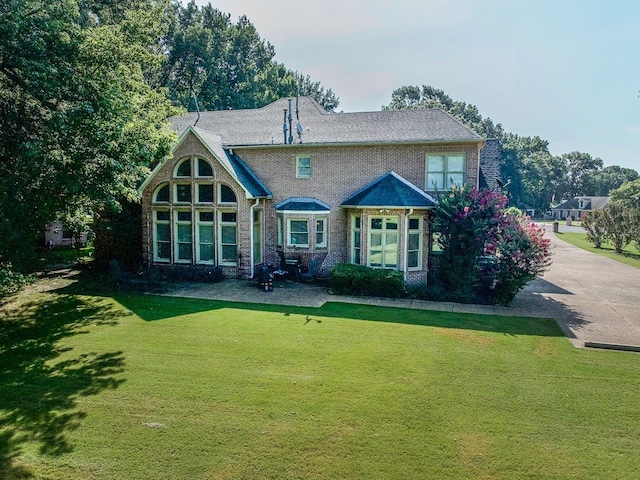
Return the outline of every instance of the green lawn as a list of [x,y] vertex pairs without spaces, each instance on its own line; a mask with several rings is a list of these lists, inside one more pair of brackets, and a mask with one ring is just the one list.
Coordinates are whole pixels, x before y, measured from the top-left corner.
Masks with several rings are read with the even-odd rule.
[[598,249],[594,247],[592,243],[586,240],[586,233],[574,232],[567,232],[565,233],[556,233],[557,237],[571,244],[588,251],[607,257],[636,268],[640,268],[640,252],[633,244],[627,245],[621,254],[616,253],[611,243],[606,242]]
[[468,315],[331,303],[320,309],[265,306],[141,295],[81,296],[71,285],[52,291],[37,291],[40,283],[0,306],[0,479],[27,478],[50,479],[471,479],[637,478],[640,467],[640,354],[574,349],[552,320]]

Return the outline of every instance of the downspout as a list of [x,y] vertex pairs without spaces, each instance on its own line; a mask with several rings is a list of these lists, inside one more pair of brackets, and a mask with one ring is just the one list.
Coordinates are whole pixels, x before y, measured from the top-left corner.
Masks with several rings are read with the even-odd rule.
[[254,208],[259,205],[260,199],[256,198],[254,204],[250,208],[250,278],[253,279],[254,277],[254,252],[253,248],[254,242],[254,227],[253,229]]
[[405,233],[404,238],[405,236],[404,243],[404,275],[405,281],[407,280],[408,270],[408,244],[409,222],[409,217],[414,213],[414,209],[415,208],[411,207],[405,217]]

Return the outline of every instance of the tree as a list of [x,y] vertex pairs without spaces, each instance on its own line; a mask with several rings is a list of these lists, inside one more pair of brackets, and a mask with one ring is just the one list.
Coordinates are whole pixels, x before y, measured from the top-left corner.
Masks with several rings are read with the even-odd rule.
[[167,19],[168,29],[162,40],[166,60],[158,79],[158,83],[168,88],[170,97],[174,104],[195,111],[196,105],[193,97],[197,97],[198,107],[203,110],[258,108],[286,96],[299,94],[312,96],[329,111],[334,111],[340,102],[331,90],[325,90],[321,85],[300,73],[292,71],[274,61],[275,51],[271,44],[260,37],[254,26],[246,16],[241,16],[236,24],[230,21],[230,14],[222,13],[209,4],[199,8],[193,0],[183,7],[179,2],[174,2],[169,10]]
[[134,198],[137,182],[148,172],[147,165],[165,156],[176,139],[165,119],[174,112],[161,89],[151,87],[145,79],[159,66],[161,58],[157,53],[157,41],[161,34],[161,19],[167,4],[159,0],[147,0],[120,2],[113,0],[44,2],[40,0],[16,0],[0,3],[0,101],[2,135],[0,145],[0,260],[10,260],[18,267],[24,267],[45,225],[60,215],[80,208],[115,207],[121,198]]
[[589,191],[589,178],[595,174],[603,168],[603,161],[599,158],[593,158],[590,154],[575,151],[561,155],[567,166],[567,180],[566,191],[567,199],[581,195],[592,195]]
[[602,209],[595,209],[584,214],[582,218],[582,226],[586,231],[586,240],[593,243],[595,248],[601,248],[602,244],[606,239],[606,229],[605,218],[606,212]]
[[605,167],[601,170],[592,171],[586,174],[583,182],[585,194],[597,196],[608,196],[610,192],[619,188],[626,182],[630,182],[639,178],[638,172],[632,169],[622,167],[614,165]]
[[617,189],[611,192],[610,197],[610,201],[628,209],[635,208],[640,208],[640,179],[638,179],[626,183]]

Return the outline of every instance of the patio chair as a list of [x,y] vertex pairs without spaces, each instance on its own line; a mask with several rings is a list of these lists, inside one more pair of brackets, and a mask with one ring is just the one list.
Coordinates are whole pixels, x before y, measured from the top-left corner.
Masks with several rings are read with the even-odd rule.
[[320,266],[320,259],[314,256],[309,263],[308,270],[305,272],[300,274],[300,281],[311,281],[315,279],[318,274]]

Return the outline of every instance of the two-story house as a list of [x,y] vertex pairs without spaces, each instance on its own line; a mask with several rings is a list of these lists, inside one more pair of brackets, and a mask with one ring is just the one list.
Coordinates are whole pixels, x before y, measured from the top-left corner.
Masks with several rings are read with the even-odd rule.
[[169,158],[157,166],[142,186],[144,260],[148,266],[220,266],[228,277],[251,278],[257,265],[265,263],[279,264],[279,251],[287,257],[299,257],[305,265],[315,256],[325,275],[335,263],[345,262],[403,271],[409,284],[426,283],[430,256],[430,211],[436,204],[436,192],[448,189],[453,184],[480,185],[480,153],[486,140],[440,109],[343,113],[328,113],[309,96],[298,99],[282,99],[260,109],[201,112],[170,119],[180,137]]

